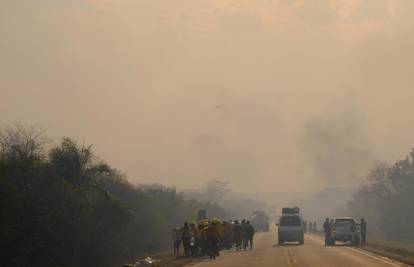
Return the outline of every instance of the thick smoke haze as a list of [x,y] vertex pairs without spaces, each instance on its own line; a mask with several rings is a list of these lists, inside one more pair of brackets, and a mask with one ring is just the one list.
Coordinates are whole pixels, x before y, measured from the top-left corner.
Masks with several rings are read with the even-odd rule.
[[402,157],[413,144],[414,116],[412,112],[414,48],[414,1],[400,0],[262,0],[258,1],[224,0],[59,0],[2,0],[0,7],[0,124],[35,123],[47,129],[47,134],[56,139],[67,135],[81,142],[93,143],[95,152],[126,173],[132,182],[173,184],[179,188],[198,188],[211,179],[226,180],[237,191],[264,192],[318,190],[326,187],[358,185],[374,161],[389,160]]

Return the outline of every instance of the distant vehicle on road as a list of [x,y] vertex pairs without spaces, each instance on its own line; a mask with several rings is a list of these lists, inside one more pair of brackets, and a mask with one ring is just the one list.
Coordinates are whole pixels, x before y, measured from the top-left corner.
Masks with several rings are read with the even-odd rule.
[[283,208],[282,209],[282,214],[300,214],[300,210],[299,207],[295,207],[291,208],[289,207],[285,207]]
[[250,221],[251,225],[255,228],[255,231],[260,232],[268,232],[269,230],[269,218],[264,211],[255,211]]
[[280,218],[278,225],[278,244],[281,245],[286,242],[299,242],[302,246],[304,243],[304,236],[303,219],[299,211],[299,208],[295,207],[296,208],[282,208],[282,215]]
[[350,245],[359,246],[360,244],[361,239],[360,236],[360,228],[358,223],[357,220],[352,217],[335,217],[333,220],[332,231],[331,236],[333,245],[335,245],[336,241],[346,242],[352,244]]

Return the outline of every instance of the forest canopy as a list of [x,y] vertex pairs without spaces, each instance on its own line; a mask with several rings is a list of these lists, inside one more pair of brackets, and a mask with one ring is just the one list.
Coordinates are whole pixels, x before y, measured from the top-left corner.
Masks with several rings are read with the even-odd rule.
[[71,138],[63,138],[59,145],[46,149],[48,143],[42,131],[35,127],[14,126],[0,129],[0,244],[6,257],[1,258],[0,266],[113,266],[145,253],[162,250],[170,246],[170,237],[173,228],[182,225],[183,221],[196,219],[198,209],[206,209],[210,216],[225,217],[227,212],[216,204],[202,202],[190,199],[186,199],[174,189],[159,185],[132,185],[121,172],[98,159],[90,145],[79,145]]
[[380,163],[371,169],[367,177],[367,183],[361,186],[358,191],[354,194],[353,198],[349,203],[349,209],[353,215],[366,218],[369,223],[368,230],[372,236],[388,240],[414,240],[414,232],[412,227],[412,223],[414,219],[414,214],[412,206],[414,202],[414,149],[409,154],[405,159],[397,161],[393,164]]

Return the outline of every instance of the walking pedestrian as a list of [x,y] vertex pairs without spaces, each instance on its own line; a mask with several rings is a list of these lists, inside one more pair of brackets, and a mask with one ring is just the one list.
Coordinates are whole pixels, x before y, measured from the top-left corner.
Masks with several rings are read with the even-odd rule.
[[360,228],[361,236],[361,246],[364,246],[366,243],[367,225],[367,223],[364,218],[361,218],[361,230]]
[[325,237],[325,246],[329,246],[330,244],[331,234],[331,230],[329,218],[326,218],[325,222],[324,222],[323,226]]
[[251,222],[247,221],[247,237],[250,247],[251,250],[253,246],[253,238],[255,233],[255,229],[254,228],[250,223]]
[[243,219],[241,224],[242,236],[242,245],[244,250],[246,250],[248,246],[248,233],[247,224],[245,219]]
[[209,251],[209,255],[210,259],[216,259],[216,255],[217,257],[219,254],[218,250],[219,248],[219,237],[217,233],[217,224],[213,222],[209,224],[206,230],[207,236],[208,245]]
[[183,227],[182,230],[182,241],[184,249],[185,255],[187,257],[191,256],[190,255],[190,239],[191,241],[190,229],[188,223],[189,222],[185,222]]
[[239,221],[236,220],[233,226],[233,236],[237,252],[238,251],[241,249],[242,241],[242,230]]

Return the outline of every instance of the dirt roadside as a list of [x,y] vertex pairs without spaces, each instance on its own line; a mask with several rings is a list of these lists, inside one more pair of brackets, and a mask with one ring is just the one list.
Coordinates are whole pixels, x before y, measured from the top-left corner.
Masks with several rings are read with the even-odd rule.
[[361,248],[361,249],[392,259],[409,265],[413,265],[414,267],[414,251],[402,248],[396,248],[388,246],[384,244],[374,243],[368,243],[367,245]]
[[[414,250],[412,249],[402,247],[398,247],[394,245],[387,244],[387,242],[384,241],[380,242],[369,242],[363,247],[359,247],[359,249],[365,250],[372,253],[378,254],[378,255],[410,265],[414,266]],[[319,232],[317,233],[311,235],[320,238],[324,237],[323,233]]]
[[[194,264],[204,259],[202,258],[189,258],[182,256],[178,257],[171,255],[173,254],[169,251],[167,252],[163,252],[151,254],[140,258],[144,258],[149,257],[155,260],[160,260],[160,264],[158,265],[149,265],[147,266],[172,267],[181,267],[189,264],[194,263]],[[127,266],[126,264],[123,266]]]

